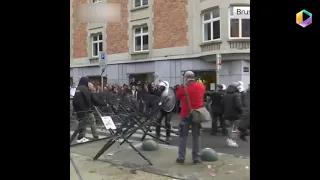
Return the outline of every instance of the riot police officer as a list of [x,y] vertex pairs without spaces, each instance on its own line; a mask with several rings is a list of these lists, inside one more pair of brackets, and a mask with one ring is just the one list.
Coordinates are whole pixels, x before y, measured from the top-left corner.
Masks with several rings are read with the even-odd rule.
[[[165,118],[166,137],[166,141],[168,141],[170,140],[171,124],[172,112],[174,108],[174,104],[171,110],[163,109],[161,109],[160,114],[160,116],[157,121],[156,128],[156,135],[159,139],[160,137],[160,131],[161,127],[159,124],[161,124],[163,118]],[[165,94],[168,93],[169,89],[170,89],[169,84],[167,81],[163,81],[158,84],[160,93],[159,94],[164,97],[168,95]],[[175,97],[173,98],[174,102],[175,102]],[[172,88],[172,92],[174,92],[173,90]],[[174,96],[174,93],[173,94]]]

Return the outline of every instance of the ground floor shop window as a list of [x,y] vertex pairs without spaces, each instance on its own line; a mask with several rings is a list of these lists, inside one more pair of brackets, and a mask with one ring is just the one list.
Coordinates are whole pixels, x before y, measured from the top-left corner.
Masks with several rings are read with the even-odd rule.
[[[216,72],[212,70],[213,71],[192,71],[195,73],[195,77],[196,77],[198,81],[200,79],[203,84],[205,85],[206,89],[206,90],[210,91],[208,90],[214,90],[210,88],[213,82],[215,86],[216,84]],[[183,73],[184,75],[184,72]]]

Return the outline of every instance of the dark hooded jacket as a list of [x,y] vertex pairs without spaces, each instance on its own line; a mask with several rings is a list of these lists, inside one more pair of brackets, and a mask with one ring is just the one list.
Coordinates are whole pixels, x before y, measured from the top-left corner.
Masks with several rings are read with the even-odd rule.
[[89,79],[88,77],[81,77],[73,99],[73,106],[75,111],[78,112],[92,112],[93,110],[93,105],[99,106],[103,106],[106,104],[98,99],[94,95],[90,90],[88,87]]
[[244,108],[245,102],[245,98],[246,92],[242,91],[244,92],[240,92],[241,99],[241,103]]
[[142,89],[139,88],[136,93],[137,99],[137,101],[141,101],[142,99]]
[[230,121],[239,120],[240,116],[242,112],[241,96],[237,88],[231,85],[227,88],[227,89],[222,101],[223,106],[223,112],[225,119]]
[[250,88],[248,88],[244,96],[243,112],[240,118],[240,123],[239,121],[238,128],[243,131],[244,131],[249,128],[250,128]]
[[213,113],[222,113],[223,111],[223,107],[222,103],[223,97],[225,93],[224,91],[220,90],[220,91],[209,93],[209,94],[211,101],[211,109]]

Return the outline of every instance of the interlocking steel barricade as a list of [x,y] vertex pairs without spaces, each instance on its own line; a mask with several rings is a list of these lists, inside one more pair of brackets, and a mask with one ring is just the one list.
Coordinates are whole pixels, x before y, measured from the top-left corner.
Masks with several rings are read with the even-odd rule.
[[[102,139],[107,140],[107,142],[96,155],[93,159],[96,160],[116,142],[120,139],[123,139],[119,145],[120,146],[126,142],[127,143],[144,159],[151,165],[152,165],[149,159],[144,156],[141,152],[132,145],[129,139],[135,132],[139,130],[143,131],[144,135],[141,140],[143,141],[145,136],[150,136],[164,143],[168,144],[170,143],[157,137],[149,133],[150,127],[156,124],[158,114],[162,108],[160,105],[147,112],[141,112],[138,107],[137,102],[135,98],[128,94],[118,94],[107,92],[106,93],[96,94],[101,100],[107,102],[108,106],[104,107],[96,107],[96,111],[99,117],[106,116],[110,116],[114,122],[117,126],[116,131],[109,129],[110,134],[112,134],[108,137]],[[70,141],[70,145],[77,135],[81,126],[85,126],[86,120],[79,120],[78,128],[72,135]],[[164,128],[165,128],[162,124],[157,124]],[[164,101],[161,105],[165,105]],[[170,132],[174,133],[173,131]]]

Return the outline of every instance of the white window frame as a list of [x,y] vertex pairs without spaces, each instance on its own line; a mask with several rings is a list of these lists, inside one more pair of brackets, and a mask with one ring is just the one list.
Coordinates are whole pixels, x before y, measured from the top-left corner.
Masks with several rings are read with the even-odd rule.
[[[214,41],[221,40],[221,22],[220,18],[221,14],[220,13],[220,9],[217,10],[219,10],[219,17],[213,18],[213,14],[212,12],[217,9],[212,9],[212,10],[205,12],[202,14],[202,38],[203,42],[210,42]],[[213,39],[213,26],[213,22],[217,22],[215,21],[219,21],[220,37],[216,39]],[[212,39],[210,40],[205,40],[205,24],[207,24],[210,23],[211,29],[211,37]],[[205,16],[203,16],[207,13],[210,13],[210,19],[208,20],[204,20]]]
[[[99,57],[99,45],[102,41],[102,51],[103,49],[104,44],[103,42],[103,38],[104,40],[102,32],[98,32],[100,33],[91,34],[91,57]],[[97,50],[98,54],[96,55],[92,54],[94,53],[94,44],[97,44],[98,52]],[[94,41],[94,37],[97,36],[97,39],[98,40]],[[99,37],[101,34],[102,38],[100,41]]]
[[136,2],[137,1],[133,0],[133,8],[136,8],[146,6],[150,3],[149,2],[148,0],[146,5],[143,5],[143,0],[140,0],[140,6],[136,6],[135,2],[136,4]]
[[[242,19],[250,19],[250,16],[249,18],[245,18],[233,17],[231,14],[232,11],[234,6],[230,6],[232,7],[229,7],[228,14],[228,31],[229,39],[250,39],[250,37],[242,37]],[[239,21],[239,37],[231,37],[231,19],[238,19]],[[243,6],[246,7],[250,7],[248,6]]]
[[92,3],[102,3],[104,1],[102,0],[92,0]]
[[[133,48],[134,52],[144,52],[148,52],[149,50],[149,27],[147,25],[143,26],[135,27],[133,30],[133,36],[134,34],[133,38],[134,36],[133,41]],[[148,48],[147,50],[143,50],[143,36],[144,36],[147,35],[148,37]],[[136,37],[141,37],[141,50],[139,50],[137,51],[136,48]],[[148,31],[147,33],[143,33],[143,29],[144,27],[148,27]],[[140,29],[141,33],[139,34],[135,34],[135,30],[137,29]]]

